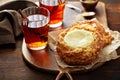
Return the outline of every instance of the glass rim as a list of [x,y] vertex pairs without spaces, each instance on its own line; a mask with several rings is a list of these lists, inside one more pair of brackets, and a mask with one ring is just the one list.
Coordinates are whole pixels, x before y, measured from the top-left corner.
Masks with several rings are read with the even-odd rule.
[[[60,5],[67,2],[65,1],[67,0],[57,0],[59,1],[58,4],[54,5],[47,4],[46,6],[56,6]],[[46,4],[42,2],[42,0],[39,1],[40,3],[45,5]]]
[[[43,20],[38,20],[34,21],[33,19],[33,21],[31,20],[28,22],[36,22],[48,19],[50,19],[50,12],[47,8],[35,6],[30,6],[32,7],[28,7],[22,10],[22,11],[24,14],[26,10],[34,8],[37,9],[41,8],[42,9],[46,10],[48,14],[47,17],[42,19]],[[35,15],[34,13],[33,15]],[[31,13],[31,15],[32,15],[32,14]],[[28,17],[28,16],[27,15],[27,17]]]

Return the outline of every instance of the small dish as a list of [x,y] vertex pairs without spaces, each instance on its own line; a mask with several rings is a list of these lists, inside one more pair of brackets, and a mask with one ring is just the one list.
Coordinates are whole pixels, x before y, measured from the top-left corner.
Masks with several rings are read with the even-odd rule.
[[97,4],[99,0],[80,0],[80,1],[82,5],[86,11],[94,11]]

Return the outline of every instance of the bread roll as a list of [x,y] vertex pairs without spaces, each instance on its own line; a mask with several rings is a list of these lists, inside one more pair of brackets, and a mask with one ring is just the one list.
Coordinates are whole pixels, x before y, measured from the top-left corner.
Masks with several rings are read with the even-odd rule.
[[56,50],[61,59],[62,60],[66,63],[70,65],[81,65],[79,64],[85,65],[89,64],[96,60],[96,59],[98,56],[100,52],[100,50],[102,50],[106,45],[110,44],[113,39],[115,39],[108,33],[110,32],[106,32],[103,26],[98,22],[89,20],[84,20],[86,21],[78,22],[77,22],[72,25],[68,28],[61,32],[58,36],[57,42],[57,46]]

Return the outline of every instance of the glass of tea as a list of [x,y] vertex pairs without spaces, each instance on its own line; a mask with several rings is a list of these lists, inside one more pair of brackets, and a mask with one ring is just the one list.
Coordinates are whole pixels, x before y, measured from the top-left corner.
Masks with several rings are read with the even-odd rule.
[[80,0],[80,1],[82,5],[86,11],[94,11],[97,4],[99,0]]
[[29,7],[23,10],[22,11],[24,15],[25,13],[27,17],[27,21],[26,19],[23,19],[22,23],[22,27],[25,39],[26,44],[28,48],[34,50],[38,50],[43,49],[47,46],[48,38],[49,25],[48,25],[50,18],[50,14],[48,9],[41,7]]
[[50,12],[50,20],[49,25],[50,23],[50,29],[52,29],[56,28],[61,27],[63,20],[64,10],[65,4],[65,0],[39,0],[40,7],[44,7],[47,8]]

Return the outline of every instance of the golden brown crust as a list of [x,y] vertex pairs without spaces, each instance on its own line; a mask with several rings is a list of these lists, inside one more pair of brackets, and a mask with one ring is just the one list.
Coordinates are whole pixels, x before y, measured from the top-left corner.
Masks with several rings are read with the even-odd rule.
[[[62,32],[59,34],[57,42],[57,50],[58,54],[62,60],[68,64],[73,65],[85,64],[89,64],[95,60],[97,58],[100,51],[102,49],[107,45],[113,40],[113,37],[107,32],[105,30],[101,24],[95,21],[87,20],[86,21],[78,22],[74,23],[71,27],[66,29]],[[88,31],[93,32],[93,34],[95,38],[93,42],[92,41],[91,45],[86,48],[77,48],[75,49],[69,46],[64,42],[64,38],[67,33],[72,30],[74,30],[75,29],[83,29]]]

